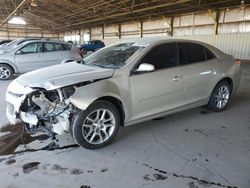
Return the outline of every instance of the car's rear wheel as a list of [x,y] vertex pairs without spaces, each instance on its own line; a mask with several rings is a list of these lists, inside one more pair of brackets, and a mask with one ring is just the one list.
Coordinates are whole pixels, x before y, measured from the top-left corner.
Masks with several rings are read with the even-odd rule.
[[210,100],[208,104],[208,108],[216,112],[219,112],[225,110],[228,104],[231,97],[231,91],[232,89],[228,82],[224,81],[221,81],[215,88],[213,91],[212,96],[211,94]]
[[3,64],[0,64],[0,80],[7,80],[11,79],[13,75],[13,71],[11,67],[7,65]]
[[95,102],[91,105],[84,111],[80,112],[74,119],[72,126],[72,130],[73,136],[76,142],[81,146],[87,149],[96,149],[107,145],[111,143],[116,135],[119,129],[120,123],[120,116],[118,111],[116,107],[112,103],[105,101],[100,100]]

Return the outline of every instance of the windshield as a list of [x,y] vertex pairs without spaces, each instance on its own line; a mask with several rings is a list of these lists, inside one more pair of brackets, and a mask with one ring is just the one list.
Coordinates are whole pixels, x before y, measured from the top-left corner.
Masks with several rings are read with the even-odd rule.
[[17,45],[17,43],[21,40],[12,40],[14,41],[7,43],[9,44],[4,45],[7,47],[11,47]]
[[122,44],[114,45],[104,49],[100,51],[98,51],[89,56],[84,59],[84,64],[88,65],[92,65],[97,66],[104,68],[114,68],[116,69],[121,67],[125,65],[126,61],[137,51],[140,49],[142,49],[142,47],[132,45],[135,43],[124,43]]
[[25,42],[33,40],[38,40],[36,39],[18,39],[16,40],[15,40],[11,42],[10,41],[7,45],[6,43],[6,47],[10,48],[15,47]]

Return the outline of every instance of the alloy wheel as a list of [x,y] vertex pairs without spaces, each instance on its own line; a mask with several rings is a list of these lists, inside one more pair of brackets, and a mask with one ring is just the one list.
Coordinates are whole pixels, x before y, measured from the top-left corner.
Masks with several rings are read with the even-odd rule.
[[217,108],[221,109],[225,107],[227,104],[230,96],[230,92],[228,87],[226,85],[222,85],[222,86],[218,88],[218,91],[216,95],[215,96],[215,101]]
[[0,79],[8,79],[10,77],[11,73],[11,71],[6,67],[0,67]]
[[82,134],[84,138],[88,143],[93,144],[101,144],[108,140],[112,135],[115,129],[115,125],[116,125],[114,114],[110,111],[106,109],[97,109],[91,113],[86,117],[82,126]]

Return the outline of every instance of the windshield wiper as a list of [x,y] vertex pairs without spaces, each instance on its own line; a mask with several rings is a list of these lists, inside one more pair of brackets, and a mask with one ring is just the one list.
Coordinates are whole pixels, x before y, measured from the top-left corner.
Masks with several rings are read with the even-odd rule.
[[[94,63],[92,63],[92,65],[97,66],[101,68],[112,69],[114,69],[114,65],[110,64],[106,64],[102,65]],[[109,66],[110,65],[112,66]]]
[[107,67],[99,64],[93,63],[92,65],[103,68],[107,68]]

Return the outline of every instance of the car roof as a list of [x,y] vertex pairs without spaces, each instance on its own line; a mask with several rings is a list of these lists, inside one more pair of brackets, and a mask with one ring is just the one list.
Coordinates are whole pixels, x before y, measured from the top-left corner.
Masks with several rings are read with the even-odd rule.
[[166,37],[152,37],[136,39],[129,39],[123,40],[117,43],[117,44],[122,43],[129,43],[127,42],[136,43],[133,45],[139,46],[146,47],[159,44],[166,42],[188,42],[192,43],[199,44],[206,47],[214,52],[217,56],[222,56],[226,54],[222,52],[222,51],[211,45],[200,41],[184,39],[178,39],[165,36]]
[[165,42],[184,42],[199,43],[203,45],[204,44],[206,43],[204,43],[199,41],[184,39],[179,39],[167,37],[147,37],[149,38],[131,39],[121,41],[121,43],[128,42],[132,42],[138,44],[140,46],[147,46],[153,44]]
[[36,39],[38,40],[33,40],[27,41],[22,43],[22,45],[24,45],[35,42],[45,42],[58,43],[67,44],[71,45],[73,44],[62,41],[58,40],[54,40],[40,39]]

